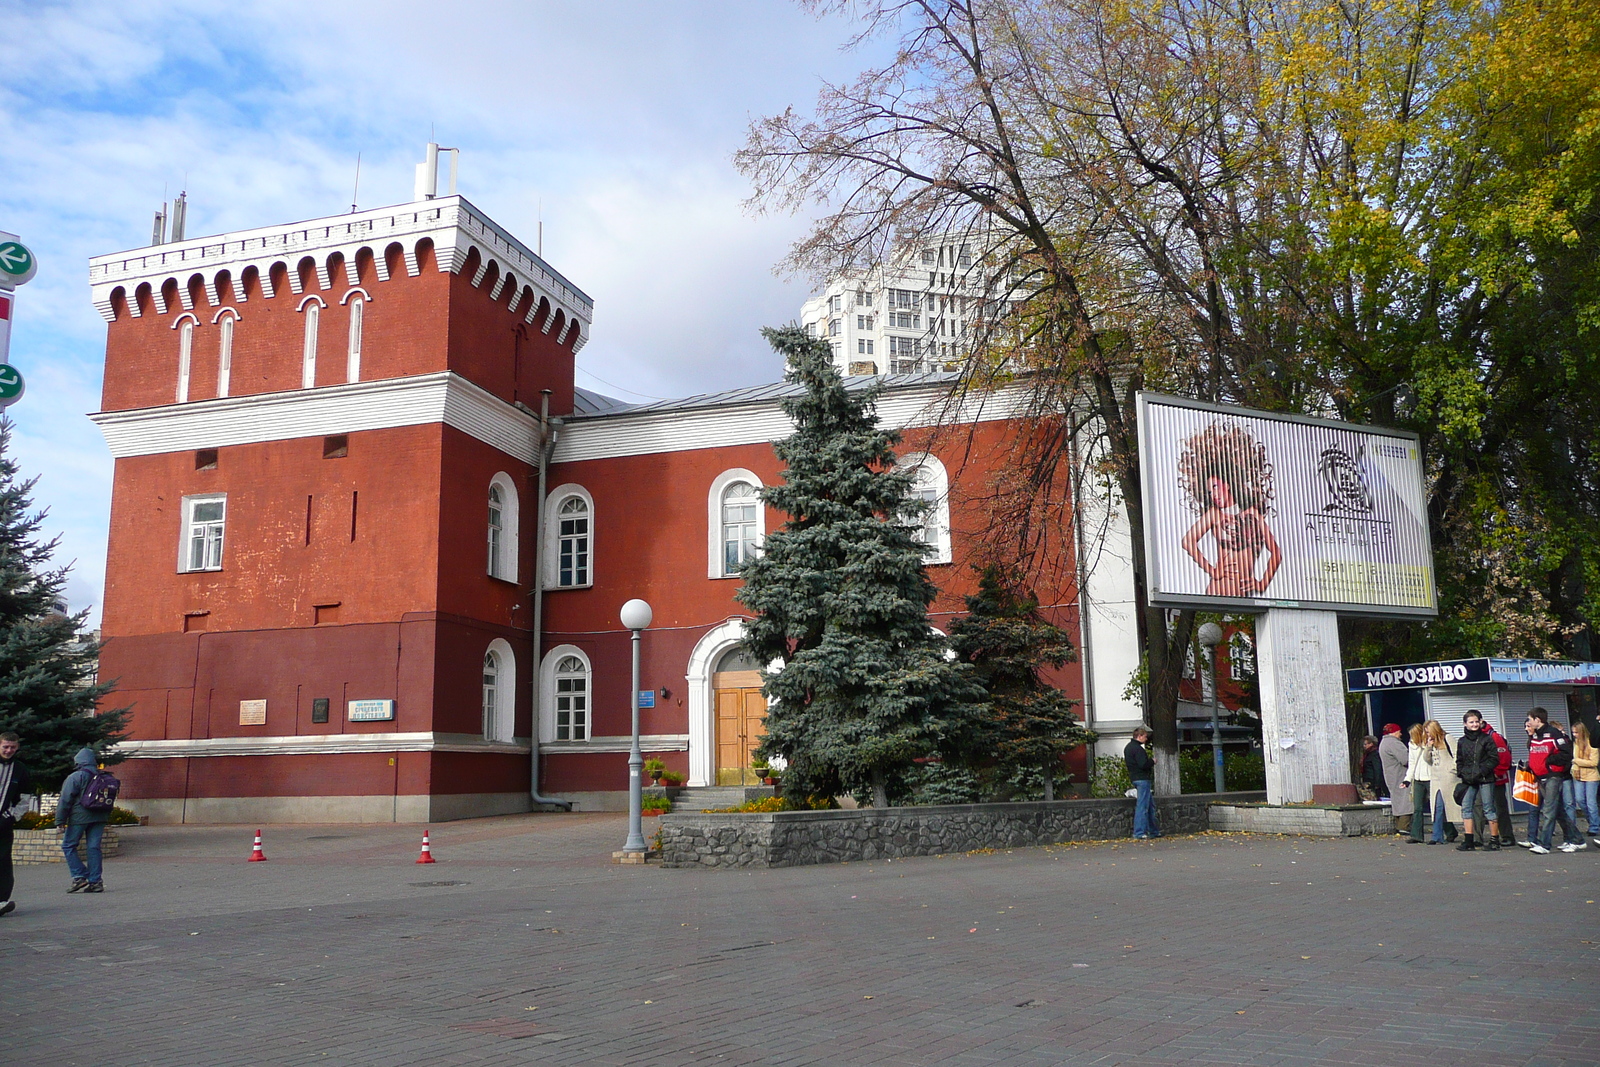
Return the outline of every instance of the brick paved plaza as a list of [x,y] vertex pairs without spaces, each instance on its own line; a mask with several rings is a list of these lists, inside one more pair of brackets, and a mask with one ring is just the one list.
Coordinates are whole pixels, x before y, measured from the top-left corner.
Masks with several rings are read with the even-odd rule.
[[1204,837],[1055,847],[830,867],[707,873],[609,864],[626,826],[618,815],[545,815],[445,824],[433,830],[438,865],[415,866],[419,831],[400,825],[266,828],[267,864],[246,864],[253,827],[138,828],[127,834],[124,855],[108,862],[104,897],[67,896],[62,866],[19,868],[19,911],[0,921],[0,1062],[16,1067],[71,1065],[443,1064],[1234,1065],[1590,1065],[1600,1062],[1600,1024],[1596,1020],[1600,855],[1461,854],[1382,839]]

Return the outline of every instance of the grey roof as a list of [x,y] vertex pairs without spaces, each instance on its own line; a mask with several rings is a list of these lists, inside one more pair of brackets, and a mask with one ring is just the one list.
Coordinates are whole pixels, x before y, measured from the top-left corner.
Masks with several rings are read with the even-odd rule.
[[[641,404],[626,404],[584,389],[576,389],[574,419],[602,416],[652,414],[693,409],[714,408],[766,401],[775,401],[800,394],[804,389],[798,384],[780,382],[688,397]],[[958,372],[931,372],[920,374],[845,376],[844,381],[847,390],[858,391],[878,383],[887,390],[954,383],[961,378]]]
[[580,417],[615,413],[629,409],[632,405],[608,396],[575,385],[574,390],[574,406],[573,417]]

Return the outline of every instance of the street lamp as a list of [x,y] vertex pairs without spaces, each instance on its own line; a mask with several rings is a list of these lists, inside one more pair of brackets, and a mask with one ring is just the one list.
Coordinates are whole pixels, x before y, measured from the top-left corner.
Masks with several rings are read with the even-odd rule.
[[1215,622],[1206,622],[1197,629],[1197,640],[1208,652],[1211,686],[1211,729],[1213,756],[1215,793],[1225,792],[1224,759],[1219,725],[1217,671],[1217,647],[1223,639],[1223,629]]
[[629,824],[628,835],[622,851],[626,853],[646,853],[647,846],[642,834],[642,773],[643,759],[640,744],[640,712],[639,701],[641,632],[650,625],[653,617],[651,606],[641,599],[631,599],[621,608],[620,617],[623,626],[632,632],[632,679],[630,700],[632,711],[630,756],[629,761]]

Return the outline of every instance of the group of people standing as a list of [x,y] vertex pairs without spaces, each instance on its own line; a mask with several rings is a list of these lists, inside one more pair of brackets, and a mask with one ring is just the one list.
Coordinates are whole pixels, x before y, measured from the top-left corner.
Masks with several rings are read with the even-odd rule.
[[[1411,727],[1408,746],[1400,725],[1388,724],[1381,740],[1370,736],[1364,740],[1363,778],[1378,797],[1391,798],[1398,832],[1414,843],[1423,843],[1425,821],[1431,816],[1430,845],[1459,841],[1457,851],[1498,850],[1504,845],[1521,845],[1540,855],[1556,847],[1567,853],[1589,847],[1576,822],[1581,809],[1591,835],[1600,834],[1600,756],[1583,722],[1576,723],[1569,737],[1543,708],[1533,708],[1524,722],[1529,738],[1529,757],[1523,769],[1534,778],[1538,802],[1529,810],[1526,840],[1518,841],[1513,830],[1510,788],[1514,772],[1512,754],[1505,738],[1474,709],[1464,714],[1464,734],[1454,741],[1434,719]],[[1557,825],[1562,829],[1562,844],[1553,845]]]
[[[103,893],[101,839],[110,815],[110,804],[100,805],[93,802],[87,792],[95,775],[98,757],[92,748],[84,747],[75,756],[74,771],[63,781],[55,816],[56,827],[64,833],[61,842],[71,881],[68,893]],[[20,738],[15,732],[2,732],[0,736],[0,918],[15,910],[12,850],[16,820],[23,808],[22,799],[32,789],[27,765],[19,758]],[[79,842],[84,844],[85,858],[78,855]]]

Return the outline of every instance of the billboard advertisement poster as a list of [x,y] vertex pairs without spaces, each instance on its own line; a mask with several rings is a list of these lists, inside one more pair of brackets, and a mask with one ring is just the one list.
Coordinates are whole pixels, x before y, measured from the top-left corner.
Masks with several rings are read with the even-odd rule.
[[1333,610],[1356,615],[1437,615],[1437,597],[1419,439],[1403,431],[1243,409],[1142,392],[1137,400],[1146,550],[1151,603],[1215,610],[1260,611],[1275,607]]

